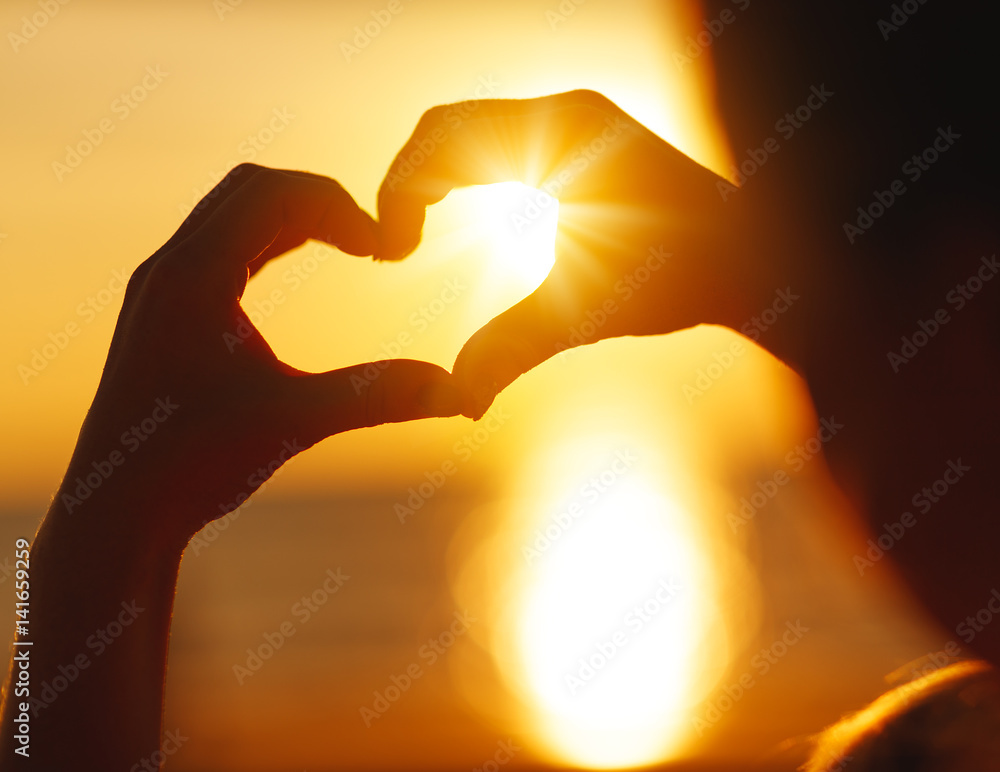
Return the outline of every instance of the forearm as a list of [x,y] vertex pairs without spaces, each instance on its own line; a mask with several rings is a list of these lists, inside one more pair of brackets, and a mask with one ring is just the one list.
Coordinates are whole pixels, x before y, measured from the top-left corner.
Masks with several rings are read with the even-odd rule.
[[[68,513],[57,496],[31,547],[28,633],[17,637],[32,644],[15,647],[15,654],[28,657],[30,697],[13,695],[10,680],[5,691],[0,749],[3,768],[48,770],[57,769],[129,770],[158,749],[170,618],[181,549],[164,547],[137,525],[140,515],[107,494]],[[23,703],[29,703],[29,756],[14,754],[21,742],[14,739]]]

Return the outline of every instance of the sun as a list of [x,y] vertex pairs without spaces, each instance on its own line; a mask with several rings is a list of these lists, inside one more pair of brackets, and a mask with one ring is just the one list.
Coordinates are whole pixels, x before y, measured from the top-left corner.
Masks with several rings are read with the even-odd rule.
[[543,191],[517,182],[505,182],[473,188],[469,192],[477,215],[476,220],[489,246],[491,272],[496,280],[514,279],[526,293],[536,288],[546,277],[555,262],[554,245],[558,220],[559,202]]

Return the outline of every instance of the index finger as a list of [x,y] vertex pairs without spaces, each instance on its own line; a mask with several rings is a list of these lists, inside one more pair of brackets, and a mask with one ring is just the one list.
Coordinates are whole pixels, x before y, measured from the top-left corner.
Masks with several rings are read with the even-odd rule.
[[605,134],[608,147],[625,132],[642,129],[608,99],[597,92],[583,90],[524,100],[490,100],[434,107],[426,112],[390,167],[378,193],[379,243],[375,259],[398,260],[412,252],[419,242],[426,206],[441,200],[452,188],[516,180],[535,187],[555,178],[565,179],[560,188],[569,194],[585,180],[586,165],[574,171],[575,153],[581,145]]
[[322,240],[352,255],[371,255],[375,248],[374,221],[335,180],[315,175],[260,167],[211,212],[185,242],[197,247],[198,259],[206,260],[205,254],[210,255],[206,267],[245,281],[249,264],[259,269],[262,262],[312,239]]

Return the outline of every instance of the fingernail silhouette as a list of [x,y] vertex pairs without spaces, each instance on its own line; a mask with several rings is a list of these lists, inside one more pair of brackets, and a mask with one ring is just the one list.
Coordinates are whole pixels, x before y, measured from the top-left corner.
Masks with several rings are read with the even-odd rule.
[[478,421],[489,408],[497,396],[498,388],[496,381],[491,376],[482,376],[475,381],[472,388],[473,410],[473,418]]

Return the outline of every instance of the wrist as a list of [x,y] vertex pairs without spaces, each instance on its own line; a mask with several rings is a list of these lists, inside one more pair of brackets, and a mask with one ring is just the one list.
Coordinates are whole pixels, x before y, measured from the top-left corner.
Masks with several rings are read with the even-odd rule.
[[78,549],[104,551],[110,542],[125,548],[129,554],[139,555],[146,559],[156,556],[160,558],[179,558],[191,535],[177,526],[177,517],[171,517],[163,499],[155,500],[146,486],[124,478],[103,480],[96,472],[76,472],[71,465],[44,518],[39,534],[46,528],[59,535],[61,541]]

